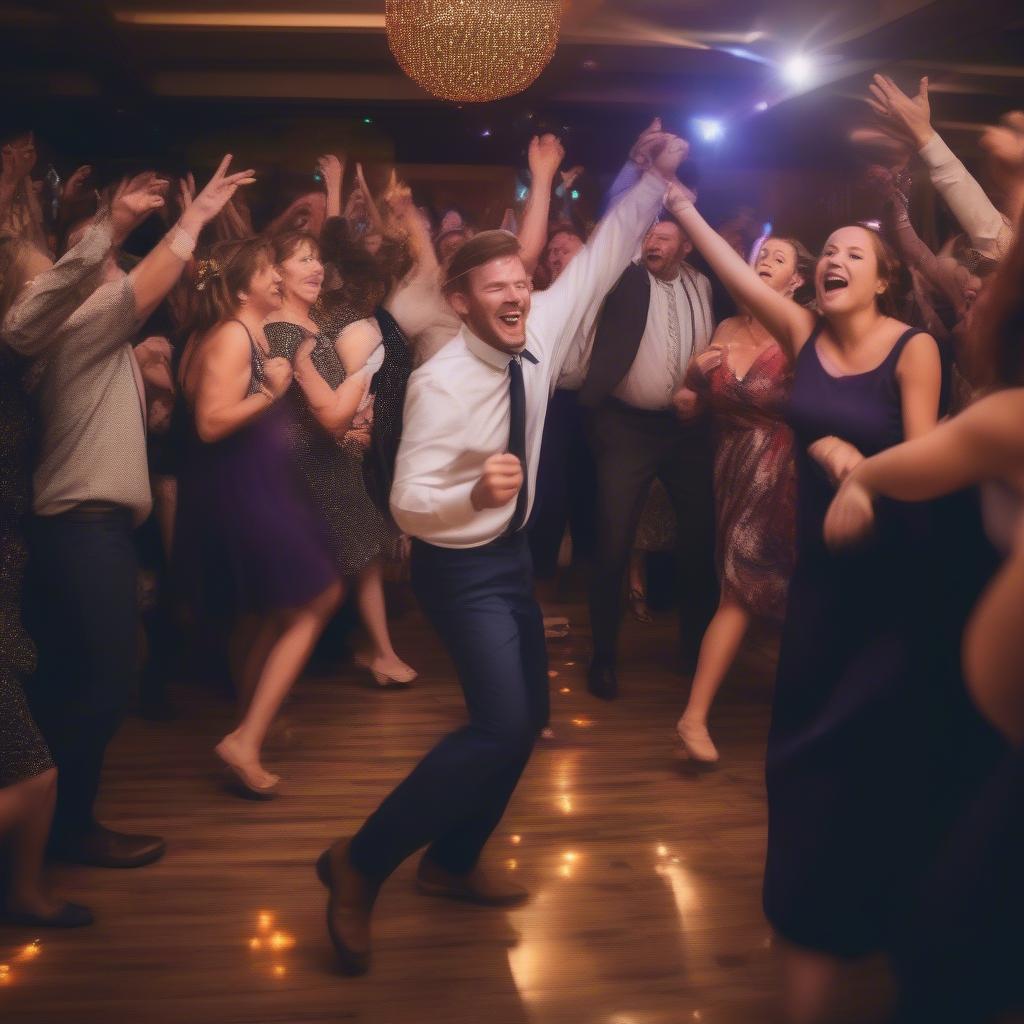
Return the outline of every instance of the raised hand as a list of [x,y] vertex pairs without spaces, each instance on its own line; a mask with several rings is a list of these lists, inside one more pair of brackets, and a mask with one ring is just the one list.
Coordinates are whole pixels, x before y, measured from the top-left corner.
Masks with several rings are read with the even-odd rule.
[[179,188],[178,195],[179,205],[182,212],[188,209],[194,201],[197,192],[195,180],[192,172],[188,172],[186,177],[179,179],[178,184]]
[[232,159],[231,154],[226,154],[211,178],[202,191],[198,193],[182,217],[182,226],[196,236],[199,230],[216,217],[235,193],[239,187],[255,182],[255,171],[249,169],[229,174],[228,169]]
[[677,170],[689,154],[689,142],[675,135],[668,135],[664,145],[653,157],[653,169],[664,178],[669,181],[674,180]]
[[345,159],[332,154],[326,154],[318,157],[317,162],[317,167],[323,179],[325,186],[328,190],[335,189],[340,195],[345,168]]
[[881,117],[899,132],[910,139],[919,150],[933,137],[929,96],[928,76],[921,77],[917,94],[913,97],[908,96],[887,75],[875,74],[869,89],[871,94],[867,99],[869,106]]
[[275,398],[279,398],[288,390],[293,378],[293,369],[291,363],[283,357],[273,357],[265,361],[264,368],[267,388]]
[[981,136],[980,143],[1002,175],[1019,179],[1024,177],[1024,111],[1014,111],[1003,116],[1001,125],[988,128]]
[[828,546],[833,549],[850,546],[867,538],[874,527],[875,515],[871,494],[854,478],[849,479],[840,487],[829,508],[824,521],[824,537]]
[[471,495],[471,502],[478,511],[487,508],[498,508],[507,504],[518,494],[523,482],[523,469],[519,458],[515,454],[504,453],[491,456],[485,461],[483,472],[473,489]]
[[85,183],[92,171],[91,165],[84,165],[77,168],[67,180],[64,185],[61,192],[61,197],[64,202],[74,201],[83,193]]
[[665,138],[660,117],[655,117],[649,126],[641,132],[630,151],[630,160],[640,163],[645,154],[649,155],[649,148],[658,138]]
[[21,182],[31,171],[35,165],[37,158],[33,135],[29,135],[22,137],[3,147],[2,156],[3,174],[4,178],[12,182]]
[[553,181],[565,157],[565,151],[561,141],[554,135],[549,133],[541,136],[534,136],[531,140],[528,153],[528,161],[531,175],[535,180],[539,178],[544,180]]
[[165,196],[169,183],[166,179],[159,178],[154,172],[148,171],[129,179],[123,180],[116,189],[111,202],[111,218],[115,243],[121,242],[147,217],[165,204]]
[[669,182],[664,201],[665,208],[676,217],[695,206],[696,202],[696,192],[674,180]]
[[577,181],[582,175],[585,169],[582,165],[577,165],[566,171],[561,171],[560,175],[562,183],[562,187],[566,193],[569,193]]

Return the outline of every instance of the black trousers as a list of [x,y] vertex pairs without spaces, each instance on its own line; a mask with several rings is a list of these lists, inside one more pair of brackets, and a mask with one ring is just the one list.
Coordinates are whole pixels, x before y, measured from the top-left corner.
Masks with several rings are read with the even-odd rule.
[[98,791],[106,748],[118,728],[133,689],[137,659],[137,563],[131,515],[129,509],[85,510],[32,518],[29,525],[30,560],[27,579],[26,624],[38,647],[38,670],[26,688],[31,710],[50,748],[59,771],[57,804],[52,834],[57,838],[85,831],[94,823],[93,806]]
[[557,573],[559,552],[567,524],[571,532],[574,561],[590,561],[596,549],[596,525],[595,516],[596,480],[593,459],[585,432],[583,412],[578,403],[578,392],[557,388],[549,402],[538,468],[535,499],[527,530],[532,554],[535,578],[542,580],[553,579]]
[[664,484],[676,513],[678,588],[681,652],[685,667],[695,662],[702,635],[717,607],[719,591],[714,559],[713,455],[709,424],[704,420],[683,426],[671,412],[637,410],[610,397],[587,415],[587,428],[597,469],[598,547],[589,592],[594,659],[610,666],[616,664],[624,579],[637,527],[651,483],[657,476]]
[[469,723],[443,738],[371,816],[352,840],[350,856],[358,871],[382,881],[407,857],[428,843],[430,859],[454,874],[466,874],[474,867],[487,840],[497,826],[531,754],[536,737],[547,720],[549,699],[548,666],[541,612],[533,597],[530,552],[523,532],[478,548],[453,550],[413,541],[412,582],[416,596],[452,657],[469,712]]

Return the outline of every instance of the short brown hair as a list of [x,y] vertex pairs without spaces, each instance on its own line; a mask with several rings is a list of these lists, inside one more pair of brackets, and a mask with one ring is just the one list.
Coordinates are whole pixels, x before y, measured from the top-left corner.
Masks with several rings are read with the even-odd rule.
[[449,295],[459,290],[465,283],[470,272],[494,260],[519,255],[522,248],[517,237],[509,232],[502,230],[489,230],[477,234],[458,250],[452,259],[443,288],[445,294]]
[[315,256],[320,259],[320,246],[318,238],[310,232],[299,230],[286,230],[269,236],[269,241],[273,251],[273,262],[278,266],[295,254],[302,245],[308,245]]

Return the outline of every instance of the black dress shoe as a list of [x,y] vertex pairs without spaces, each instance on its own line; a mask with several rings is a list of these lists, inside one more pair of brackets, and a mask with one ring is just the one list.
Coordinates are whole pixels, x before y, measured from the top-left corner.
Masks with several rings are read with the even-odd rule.
[[587,686],[589,692],[597,698],[610,701],[616,699],[618,695],[618,688],[617,677],[614,665],[606,662],[593,661],[588,669]]
[[166,844],[162,838],[155,836],[123,834],[96,824],[90,830],[76,835],[58,838],[52,843],[50,852],[54,859],[91,866],[114,868],[134,868],[144,866],[159,860],[166,851]]
[[353,976],[365,974],[369,970],[371,955],[371,920],[373,907],[379,890],[379,884],[360,873],[351,862],[349,855],[349,840],[340,840],[322,853],[316,864],[316,875],[329,892],[326,917],[329,936],[336,952],[338,964],[342,973]]
[[94,918],[90,909],[81,905],[67,902],[54,914],[46,916],[5,910],[0,917],[0,923],[22,927],[67,929],[88,926],[94,924]]

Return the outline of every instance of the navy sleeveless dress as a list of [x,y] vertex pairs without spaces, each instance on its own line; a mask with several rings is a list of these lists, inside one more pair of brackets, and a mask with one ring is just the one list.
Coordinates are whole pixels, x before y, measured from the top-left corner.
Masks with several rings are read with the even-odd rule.
[[872,541],[857,550],[834,554],[826,548],[821,529],[835,489],[806,450],[815,441],[830,434],[848,441],[867,457],[903,441],[904,433],[896,363],[915,330],[904,332],[883,362],[870,372],[836,377],[827,373],[816,350],[820,324],[797,357],[787,418],[794,432],[798,482],[797,553],[782,641],[766,762],[769,827],[764,893],[765,913],[780,935],[801,946],[841,956],[855,956],[879,947],[930,840],[936,808],[929,777],[941,729],[931,716],[944,699],[936,690],[933,655],[927,637],[936,624],[930,579],[933,564],[929,506],[880,501],[877,507],[877,526]]
[[[175,560],[189,590],[205,605],[237,612],[260,613],[303,606],[339,579],[333,564],[325,527],[295,467],[289,441],[293,424],[287,403],[280,400],[235,432],[211,444],[200,440],[192,422],[180,477],[175,537]],[[265,381],[263,354],[250,335],[251,377],[248,394],[256,394]]]

